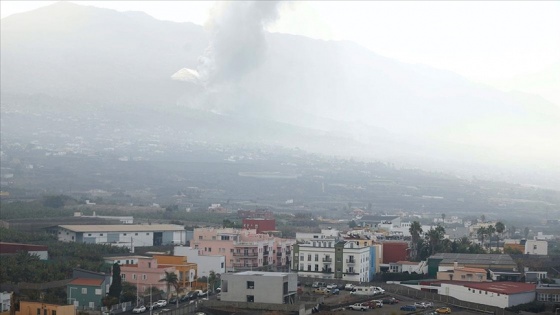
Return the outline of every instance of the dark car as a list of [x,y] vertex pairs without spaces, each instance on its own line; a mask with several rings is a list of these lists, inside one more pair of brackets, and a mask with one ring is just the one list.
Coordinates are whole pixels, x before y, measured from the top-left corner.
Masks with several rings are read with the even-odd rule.
[[382,300],[383,304],[395,304],[399,303],[399,300],[396,299],[392,297],[390,298],[386,298]]
[[178,298],[176,297],[171,297],[168,303],[171,304],[176,304],[178,300]]
[[405,311],[416,311],[416,306],[412,305],[405,305],[400,308],[400,310]]

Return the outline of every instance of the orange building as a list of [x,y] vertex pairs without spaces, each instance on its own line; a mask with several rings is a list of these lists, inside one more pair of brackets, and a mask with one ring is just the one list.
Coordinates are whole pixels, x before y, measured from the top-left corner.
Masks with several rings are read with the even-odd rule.
[[185,288],[191,285],[192,282],[196,280],[198,276],[197,271],[197,264],[187,262],[187,256],[157,255],[153,255],[153,257],[157,262],[159,267],[174,267],[178,274],[179,285],[181,288]]
[[24,301],[19,301],[19,310],[15,310],[15,315],[76,315],[76,310],[74,305],[60,305],[44,303],[40,302]]

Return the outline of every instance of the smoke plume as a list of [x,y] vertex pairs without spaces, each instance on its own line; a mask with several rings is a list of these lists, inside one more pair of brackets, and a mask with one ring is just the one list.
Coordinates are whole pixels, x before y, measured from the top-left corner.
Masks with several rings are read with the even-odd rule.
[[[275,21],[279,14],[280,1],[230,1],[226,2],[219,2],[213,9],[207,25],[211,33],[209,45],[202,56],[200,56],[197,70],[183,68],[172,76],[173,79],[185,81],[203,87],[204,96],[199,95],[194,98],[207,104],[196,104],[195,107],[206,107],[206,109],[220,109],[237,107],[236,102],[247,102],[247,97],[238,85],[240,80],[246,75],[258,67],[264,59],[266,54],[266,48],[265,29],[267,25]],[[222,104],[227,99],[230,104]]]

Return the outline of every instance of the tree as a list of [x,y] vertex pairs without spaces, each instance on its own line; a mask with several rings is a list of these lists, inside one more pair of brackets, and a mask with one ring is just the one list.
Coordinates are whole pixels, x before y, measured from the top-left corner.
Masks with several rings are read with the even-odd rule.
[[113,264],[112,277],[112,281],[108,294],[109,297],[112,297],[117,299],[117,301],[120,301],[120,297],[122,290],[122,282],[121,277],[120,266],[117,262]]
[[411,255],[413,260],[417,260],[418,254],[418,244],[420,240],[420,235],[423,233],[421,225],[418,221],[413,221],[409,229],[409,231],[411,235],[411,240],[412,244],[411,249]]
[[495,234],[496,230],[494,226],[493,225],[489,225],[486,229],[489,239],[489,247],[491,247],[491,239],[494,234]]
[[[211,292],[214,292],[216,282],[218,279],[217,275],[214,270],[211,270],[209,273],[209,277],[208,281],[211,286],[212,289]],[[209,289],[208,287],[207,289]]]
[[445,223],[446,214],[444,213],[441,214],[442,222]]
[[356,227],[358,226],[356,222],[354,221],[356,220],[352,220],[349,222],[349,226],[351,229]]
[[485,216],[483,213],[480,218],[481,218],[481,222],[485,222],[486,217]]
[[167,290],[166,294],[167,296],[167,300],[169,300],[169,295],[171,290],[171,286],[173,286],[174,287],[176,292],[178,292],[178,277],[176,273],[172,272],[165,271],[165,277],[159,280],[159,282],[165,282],[166,284]]
[[426,234],[426,240],[429,246],[431,255],[435,254],[436,250],[439,246],[445,235],[445,230],[442,226],[438,225],[435,229],[431,228]]
[[487,229],[484,227],[480,227],[477,231],[477,235],[479,240],[482,245],[484,245],[484,240],[487,233]]
[[525,239],[527,239],[529,234],[529,230],[530,231],[528,227],[525,227],[524,229],[524,233]]
[[498,233],[497,246],[499,249],[499,245],[500,237],[505,230],[505,226],[502,222],[498,221],[495,226],[496,230],[497,234]]

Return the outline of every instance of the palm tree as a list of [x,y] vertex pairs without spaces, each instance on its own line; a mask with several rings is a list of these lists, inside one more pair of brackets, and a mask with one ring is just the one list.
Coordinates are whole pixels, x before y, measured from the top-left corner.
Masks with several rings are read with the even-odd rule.
[[495,226],[496,230],[496,231],[498,234],[497,246],[499,250],[499,243],[500,237],[505,230],[505,226],[502,222],[498,221]]
[[485,227],[481,227],[477,230],[477,234],[479,241],[480,239],[481,245],[484,245],[484,240],[485,236],[487,233],[487,231]]
[[494,234],[495,234],[496,230],[494,226],[493,225],[489,225],[486,229],[489,239],[489,247],[491,247],[491,239]]
[[414,260],[416,260],[418,255],[418,244],[420,240],[420,235],[423,233],[421,225],[418,221],[413,221],[409,229],[409,231],[411,235],[411,240],[412,244],[411,249],[411,255]]
[[165,277],[159,280],[159,282],[165,282],[167,287],[167,291],[166,296],[167,294],[167,300],[169,300],[169,296],[171,289],[172,285],[175,289],[177,293],[178,291],[178,277],[176,273],[172,272],[165,271]]
[[[212,294],[214,292],[215,284],[217,280],[217,276],[214,270],[211,270],[209,273],[209,277],[208,281],[211,285],[212,291],[211,289]],[[210,288],[208,288],[207,289],[210,293]]]
[[430,229],[426,234],[426,239],[430,247],[430,251],[431,255],[435,254],[436,250],[440,244],[442,239],[443,239],[445,234],[445,230],[442,226],[438,225],[435,229]]

